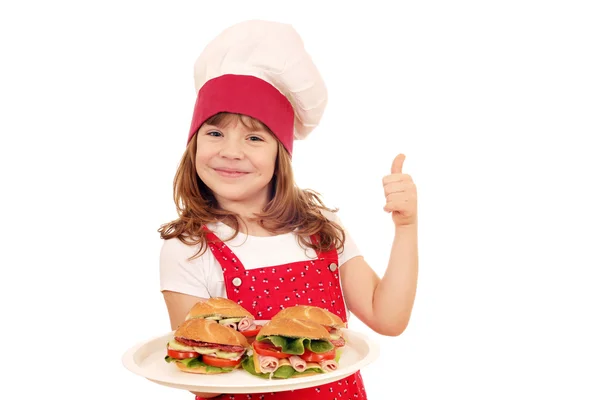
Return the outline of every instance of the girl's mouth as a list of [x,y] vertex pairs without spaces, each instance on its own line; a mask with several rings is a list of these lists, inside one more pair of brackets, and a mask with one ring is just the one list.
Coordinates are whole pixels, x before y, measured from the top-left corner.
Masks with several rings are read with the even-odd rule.
[[215,172],[219,175],[225,177],[234,178],[244,176],[248,174],[248,172],[238,171],[227,170],[219,169],[214,169]]

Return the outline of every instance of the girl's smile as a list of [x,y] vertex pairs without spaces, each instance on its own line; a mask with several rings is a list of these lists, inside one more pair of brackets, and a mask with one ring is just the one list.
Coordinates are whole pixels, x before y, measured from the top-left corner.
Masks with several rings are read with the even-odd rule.
[[243,177],[249,174],[249,172],[241,171],[233,169],[219,168],[213,168],[214,171],[219,175],[226,178],[236,178]]

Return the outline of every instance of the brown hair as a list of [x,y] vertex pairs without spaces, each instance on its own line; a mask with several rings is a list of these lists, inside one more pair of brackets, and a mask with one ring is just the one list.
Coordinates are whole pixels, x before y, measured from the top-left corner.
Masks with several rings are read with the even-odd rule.
[[[263,211],[253,218],[261,227],[275,234],[283,234],[295,231],[301,244],[316,251],[334,248],[339,251],[343,249],[345,238],[344,231],[340,225],[326,218],[321,212],[321,209],[337,213],[338,209],[330,209],[325,206],[318,193],[312,190],[298,188],[294,181],[290,156],[284,146],[278,140],[278,150],[274,174],[271,184],[270,198]],[[195,163],[196,155],[197,135],[194,135],[188,144],[176,173],[173,185],[173,194],[179,218],[161,226],[158,230],[162,239],[176,238],[189,245],[201,245],[194,258],[202,254],[207,249],[205,232],[202,228],[205,224],[221,221],[232,227],[235,232],[233,238],[240,232],[240,220],[237,214],[220,208],[212,192],[197,175]],[[264,129],[273,134],[263,123],[246,115],[221,113],[208,119],[205,123],[217,126],[225,126],[236,119],[250,129]],[[316,246],[312,244],[309,235],[318,234],[320,239]]]

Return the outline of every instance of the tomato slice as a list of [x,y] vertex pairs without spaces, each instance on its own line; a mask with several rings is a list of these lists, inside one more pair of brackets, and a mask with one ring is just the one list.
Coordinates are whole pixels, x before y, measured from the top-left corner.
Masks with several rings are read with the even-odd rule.
[[241,331],[242,334],[247,337],[252,337],[257,335],[261,328],[260,327],[258,328],[253,330]]
[[299,356],[304,360],[308,362],[318,362],[326,360],[331,360],[335,359],[336,354],[336,350],[335,348],[325,353],[315,353],[305,348],[305,352]]
[[254,349],[256,353],[262,356],[269,356],[274,357],[280,359],[287,358],[291,355],[281,352],[281,348],[274,346],[271,342],[267,341],[254,341],[252,344]]
[[195,358],[199,356],[199,353],[190,351],[180,351],[169,349],[167,349],[168,356],[172,357],[173,358],[178,359]]
[[208,365],[216,367],[235,367],[241,362],[241,358],[237,360],[232,360],[219,358],[207,355],[203,355],[203,362]]

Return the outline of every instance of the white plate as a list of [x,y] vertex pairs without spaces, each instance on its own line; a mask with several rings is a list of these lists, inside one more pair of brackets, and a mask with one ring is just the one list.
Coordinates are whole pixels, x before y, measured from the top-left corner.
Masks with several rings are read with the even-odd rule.
[[342,379],[354,373],[374,361],[379,355],[379,345],[372,339],[361,333],[343,328],[346,345],[341,356],[338,369],[334,372],[324,373],[306,377],[287,379],[263,379],[249,374],[241,367],[229,373],[208,375],[188,373],[179,370],[176,366],[165,361],[166,351],[166,345],[173,337],[174,331],[132,347],[122,356],[122,362],[128,370],[153,382],[166,386],[195,392],[218,393],[248,393],[275,392],[291,390],[317,386]]

